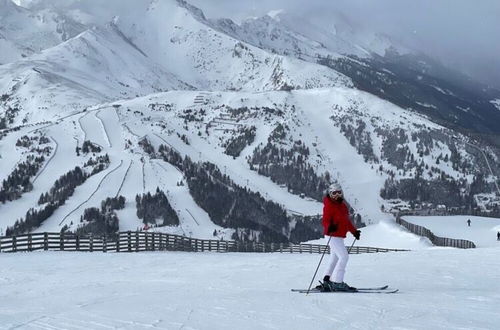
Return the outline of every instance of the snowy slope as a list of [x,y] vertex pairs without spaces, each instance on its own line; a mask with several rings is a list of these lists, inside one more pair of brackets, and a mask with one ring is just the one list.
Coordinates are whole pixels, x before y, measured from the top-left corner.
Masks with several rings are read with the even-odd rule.
[[299,294],[290,292],[290,288],[307,288],[320,257],[316,254],[293,254],[191,253],[169,252],[128,254],[78,253],[64,253],[50,252],[3,255],[0,276],[2,287],[0,303],[0,329],[20,327],[26,329],[55,328],[130,329],[333,329],[496,329],[500,319],[497,309],[500,302],[498,248],[465,250],[437,249],[423,251],[351,255],[345,279],[352,286],[390,285],[401,290],[393,295],[352,294]]
[[66,16],[57,13],[50,8],[35,11],[20,7],[15,4],[10,0],[0,0],[0,47],[0,65],[18,60],[54,46],[76,35],[85,30],[85,26]]
[[80,110],[88,106],[111,99],[133,97],[169,89],[188,89],[188,86],[153,63],[122,35],[112,23],[105,27],[88,30],[77,36],[30,58],[5,65],[0,67],[0,89],[2,94],[8,95],[7,104],[22,107],[16,122],[36,122],[62,115],[67,111]]
[[283,9],[272,11],[265,16],[246,19],[239,24],[227,19],[216,19],[211,21],[213,27],[236,37],[258,47],[271,50],[277,53],[304,59],[314,62],[320,57],[327,57],[336,58],[345,55],[353,55],[363,58],[369,58],[375,54],[383,56],[388,49],[397,50],[401,55],[409,51],[405,47],[386,36],[364,30],[360,27],[355,27],[344,17],[340,14],[333,14],[330,18],[330,23],[326,25],[299,17],[293,15]]
[[[38,121],[40,116],[52,115],[51,109],[81,109],[87,106],[112,99],[128,98],[171,89],[236,90],[247,90],[256,91],[297,88],[311,88],[335,86],[352,86],[350,79],[339,73],[323,66],[273,54],[242,42],[212,29],[197,9],[182,2],[172,0],[140,4],[128,3],[134,9],[128,12],[116,5],[107,13],[108,21],[102,26],[97,28],[88,23],[86,31],[63,43],[50,47],[46,46],[43,52],[4,66],[0,66],[0,94],[9,96],[8,105],[22,107],[15,124]],[[25,9],[3,3],[8,8],[25,11]],[[38,116],[33,114],[47,109]],[[145,16],[138,21],[137,15]]]
[[[500,243],[497,239],[497,234],[500,230],[500,219],[496,218],[491,218],[472,216],[444,216],[440,217],[424,216],[407,216],[402,217],[407,221],[427,228],[432,231],[435,235],[449,238],[469,240],[475,243],[477,247],[494,247],[499,245]],[[469,227],[466,222],[470,219],[471,221],[471,226]]]
[[[361,240],[354,242],[354,238],[350,235],[347,236],[345,240],[345,245],[350,246],[354,243],[355,246],[366,246],[386,248],[411,250],[412,251],[432,248],[433,245],[427,238],[416,235],[404,229],[393,221],[380,221],[380,222],[361,228]],[[309,244],[326,244],[325,238],[320,238],[306,242]],[[441,235],[447,237],[448,232],[444,231]]]
[[[398,127],[403,118],[410,129],[422,128],[441,130],[442,128],[417,115],[402,110],[365,93],[345,88],[287,92],[247,93],[235,92],[202,93],[195,91],[175,91],[157,94],[113,104],[103,105],[61,120],[57,124],[40,130],[58,141],[59,149],[54,157],[64,157],[47,167],[43,181],[36,182],[34,191],[2,207],[8,216],[2,223],[4,229],[13,224],[48,186],[50,182],[79,162],[72,149],[88,140],[100,145],[110,157],[111,163],[107,170],[90,179],[77,189],[74,196],[40,227],[39,231],[58,231],[63,224],[75,228],[84,209],[97,206],[106,198],[122,194],[130,201],[126,210],[119,212],[125,220],[122,230],[137,229],[141,224],[134,214],[133,200],[136,194],[155,190],[157,185],[170,195],[183,224],[173,232],[200,237],[210,237],[214,230],[223,229],[210,223],[206,213],[198,207],[190,197],[186,186],[177,186],[183,175],[174,167],[145,153],[137,143],[145,136],[156,149],[162,144],[171,146],[182,155],[215,164],[237,184],[259,193],[265,198],[277,202],[290,212],[305,215],[321,214],[321,203],[309,198],[304,199],[250,169],[247,159],[255,149],[265,143],[271,131],[280,123],[289,127],[286,140],[300,140],[312,150],[309,162],[319,174],[329,171],[343,187],[347,199],[366,224],[392,219],[391,215],[384,214],[380,209],[383,202],[378,195],[387,175],[363,160],[340,130],[337,119],[354,103],[359,104],[355,109],[368,122],[373,122],[372,118],[378,118],[378,125]],[[253,109],[237,121],[240,126],[256,126],[257,140],[245,149],[239,157],[234,158],[226,154],[223,145],[230,131],[221,120],[243,105]],[[185,113],[199,109],[200,96],[205,110],[194,121],[186,120]],[[258,115],[267,107],[281,110],[274,115]],[[187,136],[189,145],[179,137],[181,133]],[[23,136],[22,131],[14,136]]]
[[332,70],[313,64],[306,63],[289,58],[273,55],[263,50],[249,45],[211,28],[201,12],[196,8],[190,6],[182,1],[156,1],[139,10],[146,17],[138,23],[132,14],[121,16],[116,25],[143,51],[169,71],[184,78],[186,82],[202,90],[250,90],[255,91],[279,89],[291,86],[298,88],[320,87],[350,84],[350,79]]

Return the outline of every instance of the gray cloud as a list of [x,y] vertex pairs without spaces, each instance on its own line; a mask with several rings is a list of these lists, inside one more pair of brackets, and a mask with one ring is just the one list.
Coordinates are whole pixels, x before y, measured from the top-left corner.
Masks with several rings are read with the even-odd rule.
[[500,87],[500,0],[480,0],[476,1],[462,0],[307,0],[247,0],[243,1],[227,0],[187,0],[193,4],[201,8],[209,18],[229,17],[238,22],[250,16],[261,16],[274,9],[284,9],[291,14],[328,25],[329,19],[333,15],[343,14],[355,26],[361,26],[368,30],[389,35],[407,46],[424,52],[438,59],[447,66],[455,68],[483,82]]

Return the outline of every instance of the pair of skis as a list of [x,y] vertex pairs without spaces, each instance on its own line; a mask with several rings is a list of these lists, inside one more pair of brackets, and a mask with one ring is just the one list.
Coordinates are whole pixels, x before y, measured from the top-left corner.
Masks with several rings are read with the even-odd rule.
[[291,289],[292,292],[305,293],[360,293],[369,293],[386,294],[390,294],[395,293],[399,291],[399,289],[393,289],[388,287],[390,286],[387,285],[378,287],[360,288],[355,289],[357,290],[345,291],[333,291],[329,292],[323,291],[317,288],[313,288],[308,291],[307,289]]

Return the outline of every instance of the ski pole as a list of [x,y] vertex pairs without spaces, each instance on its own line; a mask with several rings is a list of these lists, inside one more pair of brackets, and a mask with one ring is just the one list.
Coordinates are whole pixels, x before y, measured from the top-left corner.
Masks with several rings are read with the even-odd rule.
[[350,254],[350,252],[353,247],[353,246],[355,243],[357,239],[355,238],[353,242],[348,251],[348,254]]
[[327,246],[324,251],[319,262],[315,272],[308,288],[306,295],[309,294],[310,290],[311,287],[317,273],[323,258],[329,246],[329,243],[331,239],[331,236],[330,236],[327,243]]

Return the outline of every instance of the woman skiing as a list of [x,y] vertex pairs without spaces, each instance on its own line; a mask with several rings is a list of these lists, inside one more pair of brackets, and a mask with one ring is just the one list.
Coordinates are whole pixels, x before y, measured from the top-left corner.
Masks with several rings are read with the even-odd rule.
[[328,187],[327,194],[323,200],[324,205],[323,210],[323,217],[322,222],[324,229],[324,234],[330,248],[330,260],[323,281],[323,285],[321,289],[325,291],[353,291],[357,289],[351,287],[344,282],[344,275],[349,256],[343,241],[349,231],[359,241],[361,231],[354,226],[350,220],[348,208],[343,198],[343,194],[339,184],[335,183]]

